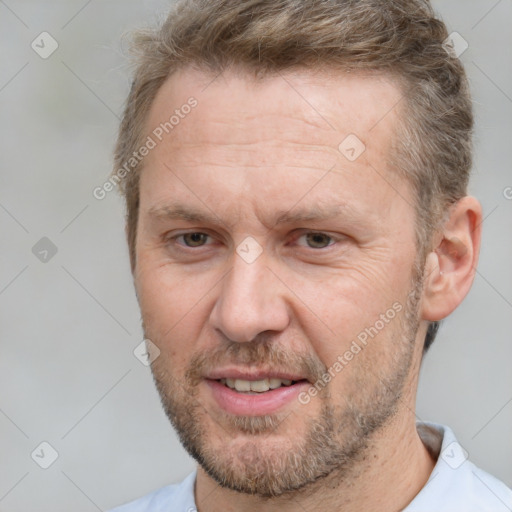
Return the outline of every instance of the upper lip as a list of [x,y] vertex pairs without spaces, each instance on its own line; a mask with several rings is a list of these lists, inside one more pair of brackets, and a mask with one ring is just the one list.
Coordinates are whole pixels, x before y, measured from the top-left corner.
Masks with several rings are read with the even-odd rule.
[[246,369],[232,368],[227,368],[223,369],[216,369],[209,372],[204,376],[206,379],[217,380],[226,378],[253,381],[262,380],[266,378],[273,378],[290,380],[294,381],[307,380],[306,377],[283,370]]

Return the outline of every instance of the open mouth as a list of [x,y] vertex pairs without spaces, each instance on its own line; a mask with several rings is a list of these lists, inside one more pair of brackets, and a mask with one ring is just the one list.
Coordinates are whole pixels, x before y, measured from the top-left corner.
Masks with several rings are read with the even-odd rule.
[[240,416],[259,416],[276,413],[286,406],[293,407],[293,403],[298,403],[297,398],[300,393],[310,386],[310,382],[298,375],[293,375],[283,372],[280,376],[278,372],[265,374],[262,370],[256,375],[232,369],[218,371],[209,375],[204,381],[209,388],[215,403],[222,409],[230,414]]
[[285,387],[289,387],[299,383],[307,382],[305,379],[299,380],[293,380],[277,378],[266,378],[252,381],[240,379],[226,378],[221,378],[216,381],[227,387],[240,393],[253,394],[258,394]]

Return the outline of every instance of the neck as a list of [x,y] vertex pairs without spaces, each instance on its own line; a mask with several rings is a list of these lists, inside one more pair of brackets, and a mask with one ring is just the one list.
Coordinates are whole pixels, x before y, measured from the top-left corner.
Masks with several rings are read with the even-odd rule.
[[361,464],[348,476],[340,478],[336,471],[302,490],[272,499],[243,494],[221,487],[200,468],[198,469],[195,492],[196,503],[199,512],[223,512],[243,510],[249,512],[263,512],[329,509],[346,512],[364,511],[401,510],[409,504],[426,483],[433,469],[435,463],[418,435],[415,424],[414,405],[410,408],[404,402],[392,421],[376,433],[369,444]]

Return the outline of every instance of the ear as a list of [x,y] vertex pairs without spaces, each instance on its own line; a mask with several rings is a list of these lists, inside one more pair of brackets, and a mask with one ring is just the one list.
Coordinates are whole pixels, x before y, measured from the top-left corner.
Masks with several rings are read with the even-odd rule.
[[465,196],[450,209],[449,217],[443,225],[436,240],[434,250],[427,256],[425,268],[425,278],[421,311],[423,321],[438,321],[446,317],[458,307],[468,292],[473,282],[479,254],[481,235],[482,212],[481,205],[475,197]]

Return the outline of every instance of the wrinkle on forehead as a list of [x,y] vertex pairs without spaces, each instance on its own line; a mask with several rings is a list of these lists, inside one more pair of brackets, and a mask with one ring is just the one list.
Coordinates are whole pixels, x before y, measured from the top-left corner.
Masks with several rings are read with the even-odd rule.
[[[165,173],[173,173],[190,187],[192,180],[202,200],[218,209],[220,189],[224,201],[229,202],[231,213],[239,218],[250,208],[263,222],[263,212],[271,206],[264,198],[282,196],[281,206],[291,207],[304,196],[312,197],[311,190],[317,193],[316,183],[322,181],[323,194],[357,206],[361,210],[370,210],[377,202],[382,213],[396,194],[395,187],[405,196],[397,175],[388,172],[387,163],[401,100],[400,89],[391,81],[379,76],[364,77],[340,73],[328,75],[300,73],[289,73],[256,81],[249,75],[224,73],[205,88],[205,75],[191,69],[184,69],[174,74],[164,83],[151,109],[148,126],[153,127],[164,121],[193,95],[198,104],[145,159],[141,190],[149,185],[145,180],[157,180],[161,184],[152,186],[152,205],[165,203],[165,189]],[[338,146],[350,134],[355,134],[367,147],[357,161],[351,162],[340,153]],[[329,174],[339,175],[335,182],[344,190],[338,195],[323,176]],[[271,211],[266,211],[265,223],[271,222]],[[371,193],[363,194],[369,188]]]
[[171,144],[221,144],[234,146],[277,141],[283,144],[317,147],[335,153],[342,138],[350,133],[355,133],[368,146],[378,146],[373,142],[382,139],[388,143],[401,105],[401,91],[393,81],[381,75],[361,78],[359,74],[335,73],[325,74],[296,71],[256,80],[249,75],[238,74],[228,71],[218,77],[204,89],[205,75],[197,70],[186,68],[176,72],[163,84],[153,104],[147,124],[148,130],[166,120],[173,111],[183,105],[191,95],[197,99],[198,104],[190,115],[201,117],[201,123],[195,123],[193,129],[185,122],[181,122],[173,132],[169,140]]

